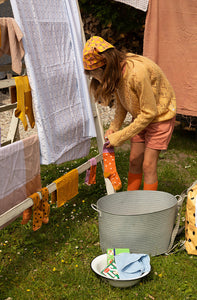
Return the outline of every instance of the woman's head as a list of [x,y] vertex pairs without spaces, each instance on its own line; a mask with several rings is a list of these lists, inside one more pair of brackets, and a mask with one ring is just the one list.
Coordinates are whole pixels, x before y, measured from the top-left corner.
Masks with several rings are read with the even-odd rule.
[[115,91],[122,76],[122,68],[121,63],[126,59],[126,54],[119,51],[112,45],[100,37],[92,36],[86,43],[83,52],[83,61],[85,72],[85,74],[91,77],[91,82],[90,87],[96,101],[97,101],[103,105],[109,105]]

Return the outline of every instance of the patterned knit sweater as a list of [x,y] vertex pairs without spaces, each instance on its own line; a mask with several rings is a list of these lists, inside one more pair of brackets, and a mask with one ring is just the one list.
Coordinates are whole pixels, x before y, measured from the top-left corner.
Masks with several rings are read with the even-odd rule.
[[[158,65],[157,65],[149,59],[145,57],[133,54],[128,54],[125,70],[123,76],[115,93],[116,99],[116,104],[114,120],[111,122],[110,127],[114,132],[108,136],[111,145],[115,146],[119,146],[126,141],[140,132],[152,122],[159,122],[168,120],[172,118],[176,115],[176,98],[172,87],[164,74]],[[124,128],[120,130],[122,124],[126,116],[128,111],[132,116],[134,121]]]

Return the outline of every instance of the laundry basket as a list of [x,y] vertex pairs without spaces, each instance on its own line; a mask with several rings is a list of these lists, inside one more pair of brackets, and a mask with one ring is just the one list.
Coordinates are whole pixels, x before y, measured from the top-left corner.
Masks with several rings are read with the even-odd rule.
[[149,191],[139,190],[137,191],[129,191],[116,193],[102,197],[97,202],[97,204],[91,204],[92,208],[98,212],[99,227],[100,245],[103,252],[106,253],[107,248],[129,248],[132,253],[145,253],[153,256],[161,254],[166,252],[170,243],[171,237],[177,214],[177,198],[170,193],[158,191]]

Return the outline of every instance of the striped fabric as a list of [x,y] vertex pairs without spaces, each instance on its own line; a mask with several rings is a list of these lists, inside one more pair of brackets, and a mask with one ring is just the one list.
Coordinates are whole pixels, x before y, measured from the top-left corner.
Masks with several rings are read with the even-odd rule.
[[[1,215],[18,204],[22,202],[29,196],[35,192],[41,189],[40,166],[40,161],[39,142],[37,134],[25,139],[6,146],[0,148],[0,211]],[[5,224],[4,226],[9,224]]]

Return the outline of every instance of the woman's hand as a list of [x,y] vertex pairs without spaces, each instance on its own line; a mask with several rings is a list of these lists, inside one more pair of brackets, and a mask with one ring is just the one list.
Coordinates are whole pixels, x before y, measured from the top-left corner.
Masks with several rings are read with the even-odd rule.
[[[108,140],[108,136],[113,133],[115,132],[111,129],[108,129],[105,133],[104,138],[106,143]],[[113,146],[112,145],[110,144],[105,147],[109,148]]]

